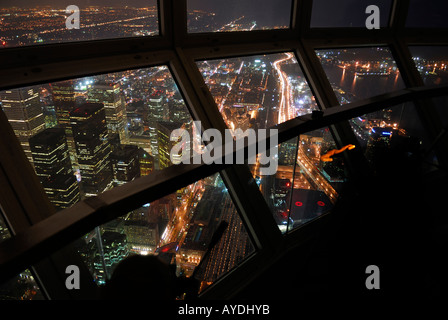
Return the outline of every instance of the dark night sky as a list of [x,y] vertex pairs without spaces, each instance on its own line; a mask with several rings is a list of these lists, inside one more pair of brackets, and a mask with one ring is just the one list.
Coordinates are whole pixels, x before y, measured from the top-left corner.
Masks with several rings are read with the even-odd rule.
[[365,13],[366,9],[369,5],[375,5],[379,7],[381,24],[383,26],[387,25],[392,2],[392,0],[337,0],[339,1],[331,0],[313,0],[313,11],[311,25],[315,27],[364,27],[366,19],[369,15]]
[[292,4],[292,0],[217,0],[213,1],[209,0],[188,0],[188,9],[199,9],[216,12],[218,21],[221,17],[225,22],[230,18],[234,18],[243,15],[252,17],[260,23],[263,24],[281,24],[290,22]]

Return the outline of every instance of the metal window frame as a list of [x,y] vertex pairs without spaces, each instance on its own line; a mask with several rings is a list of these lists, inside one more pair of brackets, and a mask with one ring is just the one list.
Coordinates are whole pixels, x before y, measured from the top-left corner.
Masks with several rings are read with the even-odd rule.
[[[294,52],[322,111],[329,116],[314,120],[294,119],[280,126],[285,137],[312,127],[326,125],[330,127],[338,145],[356,142],[343,111],[354,106],[364,115],[374,104],[376,108],[397,99],[426,97],[430,94],[442,94],[446,88],[402,91],[370,99],[341,108],[314,50],[318,48],[386,45],[391,48],[408,87],[423,86],[423,82],[412,61],[408,46],[448,44],[447,29],[405,29],[409,0],[393,0],[389,25],[383,29],[370,31],[359,28],[311,29],[310,25],[312,0],[293,0],[290,29],[241,32],[187,34],[187,0],[158,0],[160,35],[149,37],[91,41],[4,49],[0,53],[0,90],[27,86],[99,74],[160,65],[168,65],[195,119],[202,121],[204,126],[224,130],[226,126],[195,64],[195,60],[272,53],[289,51]],[[234,203],[257,249],[256,253],[235,270],[216,282],[203,296],[207,298],[230,297],[237,291],[236,284],[241,288],[285,252],[306,240],[325,217],[283,236],[272,222],[273,218],[247,167],[243,166],[224,167],[206,166],[175,167],[112,190],[91,200],[82,202],[55,215],[4,114],[0,111],[0,146],[9,152],[0,154],[0,182],[4,191],[0,195],[0,204],[15,236],[11,241],[0,244],[2,275],[20,272],[20,267],[26,267],[59,248],[60,244],[117,214],[107,214],[105,208],[123,212],[138,203],[141,196],[151,190],[154,200],[213,173],[220,172],[228,188]],[[83,293],[76,297],[68,295],[61,286],[64,263],[55,258],[52,263],[60,277],[54,280],[48,272],[48,263],[36,271],[50,298],[64,297],[81,298]],[[362,174],[367,168],[364,156],[358,152],[352,152],[347,159],[354,174]],[[437,112],[432,108],[423,112],[428,128],[437,121]],[[440,124],[435,124],[433,135],[441,132]]]

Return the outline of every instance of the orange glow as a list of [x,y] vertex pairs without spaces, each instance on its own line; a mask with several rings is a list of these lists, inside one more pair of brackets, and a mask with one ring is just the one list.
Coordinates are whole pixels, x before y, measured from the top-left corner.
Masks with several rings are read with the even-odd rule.
[[333,155],[341,153],[348,149],[349,150],[351,150],[355,148],[355,145],[352,145],[350,144],[338,150],[332,150],[330,151],[326,154],[321,157],[321,161],[326,162],[331,162],[333,161],[332,156],[335,156]]

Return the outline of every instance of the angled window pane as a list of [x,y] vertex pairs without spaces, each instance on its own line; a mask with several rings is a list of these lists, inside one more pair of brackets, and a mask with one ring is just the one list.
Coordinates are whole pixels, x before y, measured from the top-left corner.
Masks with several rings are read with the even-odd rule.
[[43,300],[45,299],[36,281],[29,269],[25,270],[15,277],[4,283],[0,285],[0,300]]
[[376,47],[374,48],[361,48],[317,50],[316,52],[321,62],[327,76],[340,103],[344,104],[369,98],[375,96],[402,89],[405,87],[398,68],[390,50],[384,47]]
[[275,1],[267,0],[231,0],[227,1],[213,0],[187,0],[188,20],[188,31],[192,33],[207,32],[220,32],[243,31],[274,29],[285,29],[290,27],[291,21],[292,0],[279,0]]
[[373,166],[380,165],[385,165],[383,156],[393,149],[395,155],[401,152],[400,157],[405,155],[412,157],[422,162],[424,170],[429,171],[435,169],[438,162],[434,150],[429,149],[433,142],[428,136],[422,124],[414,104],[412,103],[404,103],[350,120],[352,127],[367,158]]
[[51,202],[60,210],[69,207],[79,201],[149,174],[155,170],[161,170],[172,165],[170,152],[174,142],[170,141],[171,132],[182,127],[188,130],[192,128],[192,118],[169,70],[165,65],[151,68],[120,72],[0,92],[0,100],[4,111],[30,162],[33,166]]
[[[175,275],[179,277],[190,278],[194,276],[200,283],[199,290],[204,290],[223,275],[236,267],[254,252],[254,248],[227,190],[219,174],[215,174],[154,202],[148,204],[96,229],[77,241],[76,246],[90,269],[96,282],[101,286],[109,282],[119,264],[130,257],[137,255],[142,256],[156,256],[174,267]],[[222,221],[226,221],[228,225],[216,247],[209,248],[211,239]],[[155,274],[147,273],[140,279],[134,279],[143,285],[154,280]],[[126,292],[132,296],[138,298],[138,292],[136,287],[136,292]],[[201,263],[207,250],[210,250],[208,257]],[[200,263],[200,269],[195,272]],[[120,296],[125,293],[119,291]],[[148,295],[154,294],[148,291]]]
[[342,152],[349,152],[348,148],[337,152],[333,152],[338,149],[328,128],[326,128],[308,133],[279,145],[278,152],[278,169],[276,174],[262,176],[259,171],[260,165],[250,166],[256,181],[259,185],[261,191],[271,210],[280,230],[284,233],[292,230],[330,211],[337,200],[342,186],[346,181],[346,177]]
[[2,215],[3,214],[0,209],[0,243],[10,238],[11,236],[11,234],[7,225]]
[[311,23],[311,28],[326,28],[349,27],[355,27],[366,28],[366,21],[371,14],[367,14],[366,10],[370,5],[374,5],[378,7],[380,11],[380,27],[386,27],[388,24],[391,10],[392,0],[341,0],[337,1],[329,0],[313,0],[313,5]]
[[406,23],[406,27],[423,28],[444,28],[448,27],[448,22],[445,14],[448,9],[448,3],[443,0],[434,0],[430,1],[418,0],[410,0],[410,4],[409,8],[408,17]]
[[438,112],[439,116],[440,119],[444,127],[447,128],[448,126],[448,97],[445,96],[445,97],[434,98],[433,101],[436,108]]
[[[15,277],[4,283],[0,283],[0,300],[44,300],[44,297],[40,289],[29,269],[25,270]],[[0,242],[11,238],[11,234],[5,221],[3,218],[1,210],[0,211]]]
[[299,116],[311,113],[318,108],[304,75],[293,53],[273,54],[204,61],[197,63],[202,74],[228,127],[233,130],[238,129],[245,130],[250,127],[256,129],[268,128]]
[[409,48],[413,56],[414,61],[418,70],[423,78],[425,84],[429,86],[442,85],[446,85],[448,82],[448,47],[444,46],[417,46]]
[[122,1],[106,1],[102,0],[90,1],[79,1],[73,2],[79,10],[79,27],[78,29],[76,13],[72,11],[65,13],[70,4],[61,4],[54,2],[50,6],[48,1],[34,1],[32,5],[27,1],[11,1],[7,0],[0,3],[0,23],[2,31],[0,38],[0,48],[57,43],[144,36],[150,36],[159,34],[157,0],[139,1],[132,0]]

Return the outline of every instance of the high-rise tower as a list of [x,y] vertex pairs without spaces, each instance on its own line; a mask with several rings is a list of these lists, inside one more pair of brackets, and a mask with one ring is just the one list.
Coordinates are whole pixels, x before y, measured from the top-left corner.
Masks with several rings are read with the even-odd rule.
[[4,91],[0,92],[0,101],[1,99],[3,109],[15,133],[19,140],[26,155],[32,164],[33,160],[29,144],[29,139],[34,135],[44,130],[45,128],[45,121],[38,91],[36,91],[34,87],[24,88]]
[[115,133],[119,134],[120,140],[123,144],[126,143],[127,136],[126,133],[126,117],[124,97],[120,92],[120,87],[118,83],[111,83],[101,82],[92,85],[88,92],[88,101],[94,103],[100,103],[104,104],[107,127],[110,133]]
[[55,110],[58,124],[58,126],[64,129],[65,131],[70,157],[72,163],[76,168],[77,164],[76,151],[73,135],[70,123],[70,113],[76,106],[76,99],[74,85],[74,81],[69,80],[50,84],[51,88],[54,105]]
[[111,150],[110,144],[108,140],[108,131],[106,125],[105,111],[103,104],[97,103],[86,103],[73,110],[70,114],[70,119],[75,143],[82,183],[82,188],[86,196],[95,196],[111,188],[112,186],[113,177],[110,158]]
[[79,186],[73,171],[69,156],[68,148],[65,136],[65,132],[63,128],[51,128],[43,131],[32,137],[29,141],[36,172],[50,200],[57,208],[62,209],[67,208],[80,201],[80,191]]

